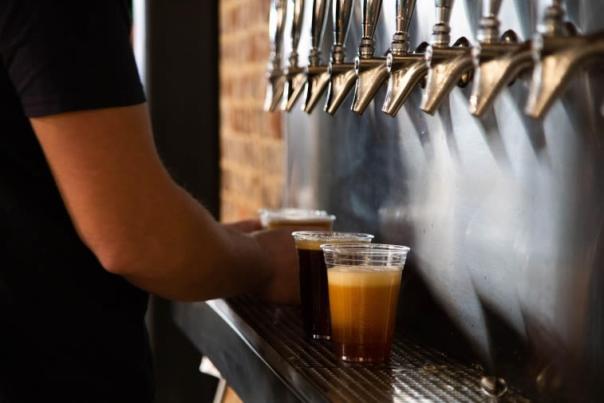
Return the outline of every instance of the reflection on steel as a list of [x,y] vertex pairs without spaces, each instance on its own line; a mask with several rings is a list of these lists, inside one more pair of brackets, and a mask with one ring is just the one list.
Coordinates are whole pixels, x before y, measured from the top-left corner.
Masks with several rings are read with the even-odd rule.
[[525,112],[530,116],[537,119],[542,118],[549,109],[554,101],[564,90],[575,71],[586,65],[597,61],[601,62],[604,57],[604,31],[593,35],[568,37],[541,35],[533,40],[533,52],[535,64],[528,101]]
[[309,64],[305,70],[307,79],[306,84],[306,92],[303,110],[308,113],[311,113],[327,87],[329,76],[327,64],[321,64],[321,53],[320,49],[324,34],[327,20],[327,12],[329,4],[329,0],[313,0],[311,16],[311,48],[309,54]]
[[292,49],[289,58],[289,63],[287,68],[284,73],[285,77],[285,86],[282,109],[288,112],[292,110],[295,103],[301,94],[306,82],[306,73],[299,65],[298,47],[301,33],[304,13],[304,0],[289,0],[289,6],[292,10],[291,14],[292,18],[291,25],[291,43]]
[[332,10],[334,27],[334,42],[331,53],[331,61],[328,68],[329,74],[329,82],[326,102],[324,109],[328,114],[333,115],[341,104],[350,89],[354,83],[355,75],[354,64],[349,63],[345,63],[345,44],[350,26],[352,11],[353,0],[333,0],[333,6]]
[[450,31],[449,22],[453,1],[436,1],[438,21],[434,28],[432,42],[426,51],[426,61],[428,65],[428,72],[425,91],[423,97],[421,109],[430,114],[434,114],[444,99],[457,83],[462,86],[467,85],[472,77],[471,69],[473,65],[472,52],[469,41],[463,37],[457,40],[453,46],[449,46],[450,38]]
[[285,80],[282,69],[283,35],[284,28],[287,11],[287,0],[272,0],[269,19],[269,37],[271,45],[270,59],[267,76],[268,81],[264,105],[264,109],[271,112],[276,110],[280,102],[284,92]]
[[[501,43],[484,46],[475,55],[474,61],[477,66],[473,89],[470,99],[470,112],[475,116],[482,116],[493,103],[499,93],[523,72],[532,69],[534,64],[532,49],[533,45],[529,39],[523,43],[517,43],[516,35],[509,31],[504,34]],[[565,15],[559,1],[555,0],[545,11],[541,28],[542,35],[549,37],[567,36],[564,20]]]
[[[600,318],[604,318],[604,142],[603,132],[604,70],[596,68],[567,83],[567,90],[557,98],[543,120],[529,119],[524,113],[529,83],[519,78],[513,86],[505,86],[480,120],[467,113],[469,90],[454,89],[435,117],[420,111],[421,91],[414,91],[394,119],[369,106],[361,117],[344,107],[332,118],[317,110],[311,116],[296,110],[286,116],[288,161],[284,197],[289,206],[327,209],[338,216],[335,229],[375,233],[377,241],[411,245],[413,252],[403,277],[408,281],[401,292],[399,333],[414,335],[450,353],[463,346],[481,361],[488,375],[505,379],[510,387],[538,393],[542,401],[561,401],[599,401],[604,394],[604,327]],[[543,16],[525,19],[526,9],[543,11],[544,0],[503,0],[499,14],[502,30],[514,29],[521,42],[531,38]],[[596,0],[567,1],[567,16],[586,37],[604,29],[604,2]],[[471,20],[478,1],[457,0],[451,20],[451,37],[474,37],[477,20]],[[408,40],[413,49],[432,32],[434,3],[417,1]],[[383,0],[383,29],[376,30],[376,50],[389,48],[395,26],[395,0]],[[347,46],[360,43],[360,25],[349,34]]]
[[507,383],[504,379],[495,377],[486,376],[481,379],[480,385],[483,391],[488,397],[497,399],[503,397],[507,393],[508,389]]

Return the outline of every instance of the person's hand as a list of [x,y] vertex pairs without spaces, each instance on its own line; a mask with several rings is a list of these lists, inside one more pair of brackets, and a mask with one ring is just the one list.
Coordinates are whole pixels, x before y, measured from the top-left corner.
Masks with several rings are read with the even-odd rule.
[[253,233],[252,235],[256,240],[264,253],[266,265],[270,268],[271,276],[269,280],[261,289],[259,293],[260,297],[270,302],[286,304],[296,304],[300,302],[299,291],[299,284],[298,261],[297,254],[294,241],[291,235],[291,231],[283,230],[266,230]]
[[229,229],[244,233],[251,233],[256,231],[260,231],[262,229],[262,225],[258,219],[249,219],[240,221],[228,223],[224,223],[223,226]]

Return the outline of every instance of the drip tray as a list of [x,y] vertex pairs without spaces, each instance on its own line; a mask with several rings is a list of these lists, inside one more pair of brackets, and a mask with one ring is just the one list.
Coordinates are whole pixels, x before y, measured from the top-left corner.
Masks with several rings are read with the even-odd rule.
[[[227,380],[246,402],[262,401],[407,402],[421,401],[440,402],[476,402],[493,401],[480,387],[482,372],[480,366],[467,366],[437,351],[400,336],[396,335],[389,364],[367,366],[342,363],[331,349],[328,341],[308,341],[303,335],[300,309],[293,307],[276,307],[248,297],[227,300],[214,300],[206,303],[178,304],[174,305],[174,316],[177,323],[202,352],[211,359]],[[529,402],[519,392],[510,389],[499,401],[516,402]]]

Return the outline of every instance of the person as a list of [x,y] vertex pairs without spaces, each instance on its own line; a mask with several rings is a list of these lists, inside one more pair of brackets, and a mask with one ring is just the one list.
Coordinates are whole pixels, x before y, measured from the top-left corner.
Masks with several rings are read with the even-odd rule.
[[153,398],[150,356],[144,320],[148,292],[173,300],[192,301],[253,292],[271,301],[288,303],[297,301],[297,268],[294,244],[289,233],[278,231],[244,233],[258,228],[252,221],[222,226],[195,200],[171,179],[155,149],[148,112],[129,41],[130,21],[127,0],[3,0],[0,4],[0,235],[0,402],[149,402]]

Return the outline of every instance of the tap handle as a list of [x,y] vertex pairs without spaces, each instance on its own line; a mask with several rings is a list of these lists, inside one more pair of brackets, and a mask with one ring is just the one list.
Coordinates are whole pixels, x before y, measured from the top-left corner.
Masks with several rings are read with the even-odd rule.
[[551,5],[546,8],[543,18],[543,21],[538,30],[542,34],[546,36],[563,36],[568,34],[565,23],[565,11],[560,0],[552,0]]
[[416,0],[396,0],[396,31],[393,36],[391,47],[391,51],[394,56],[403,56],[408,50],[409,45],[408,42],[408,33],[409,27],[414,11],[416,3]]
[[361,0],[362,22],[362,34],[361,43],[359,47],[359,56],[362,58],[369,58],[373,57],[375,49],[374,44],[374,37],[381,10],[382,0]]
[[320,49],[324,34],[328,15],[327,11],[330,0],[313,0],[313,9],[311,21],[311,48],[309,56],[309,64],[312,66],[316,66],[320,64]]
[[270,55],[271,63],[274,68],[278,68],[281,64],[281,60],[283,33],[285,24],[287,5],[287,0],[272,0],[269,18],[269,37],[271,44],[271,53]]
[[333,5],[332,13],[333,17],[334,39],[332,50],[332,61],[336,64],[340,64],[344,62],[345,53],[344,50],[344,46],[349,29],[351,20],[353,0],[333,0],[332,7]]
[[451,11],[455,0],[435,0],[436,14],[436,23],[433,27],[432,39],[431,44],[437,47],[445,47],[449,45],[450,41],[450,25]]
[[479,28],[477,35],[477,39],[482,43],[495,43],[499,41],[499,29],[500,23],[498,17],[502,0],[483,0],[482,5],[482,15]]
[[289,58],[289,66],[298,66],[298,47],[300,40],[302,26],[304,13],[304,0],[290,0],[290,7],[292,7],[291,41],[291,52]]

